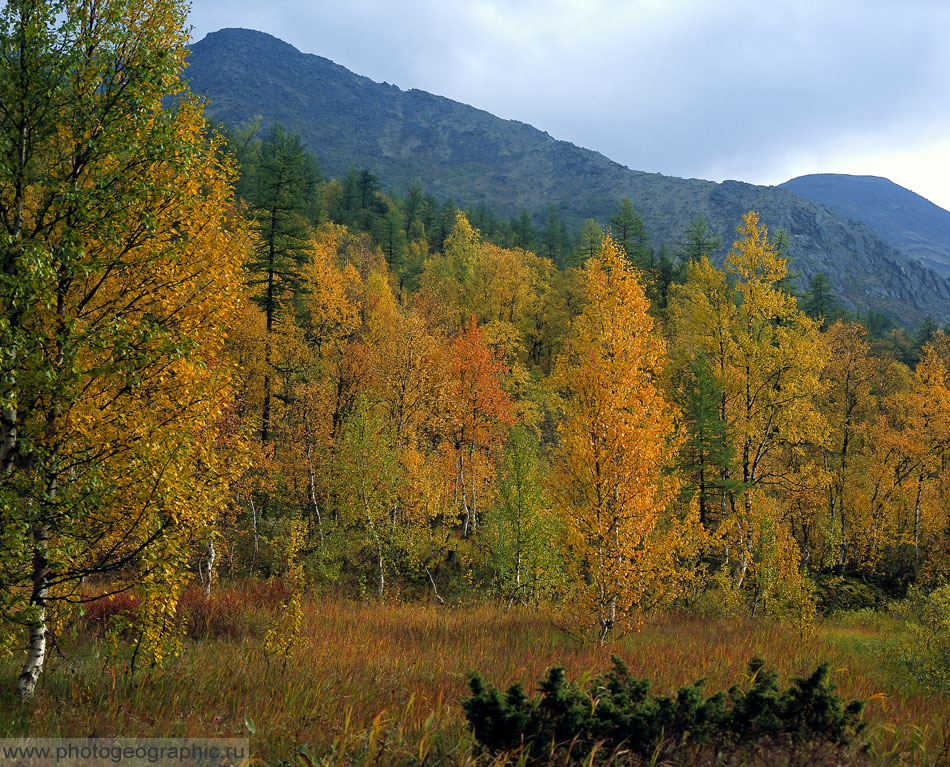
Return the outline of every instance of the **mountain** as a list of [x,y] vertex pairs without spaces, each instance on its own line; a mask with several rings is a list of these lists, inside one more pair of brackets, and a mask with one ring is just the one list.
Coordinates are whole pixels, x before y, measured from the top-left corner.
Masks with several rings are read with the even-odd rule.
[[884,178],[838,174],[813,174],[799,177],[779,185],[803,197],[824,204],[872,227],[897,249],[945,276],[950,277],[950,213],[921,196]]
[[277,121],[301,135],[329,176],[340,177],[353,168],[370,168],[387,188],[401,193],[415,180],[440,199],[451,197],[463,207],[485,203],[498,214],[516,216],[523,207],[538,215],[553,204],[572,225],[591,217],[604,223],[627,196],[643,219],[654,244],[673,243],[699,214],[729,245],[745,211],[757,210],[770,230],[784,229],[789,236],[792,267],[806,282],[814,273],[824,270],[847,306],[882,310],[904,323],[915,324],[929,314],[942,321],[950,320],[950,281],[904,256],[868,225],[851,220],[834,209],[799,196],[787,189],[677,178],[631,170],[595,152],[556,139],[524,123],[500,119],[484,111],[425,92],[376,83],[319,56],[305,54],[266,33],[229,28],[212,33],[193,45],[185,75],[193,92],[207,96],[209,119],[237,125],[259,116],[263,127]]

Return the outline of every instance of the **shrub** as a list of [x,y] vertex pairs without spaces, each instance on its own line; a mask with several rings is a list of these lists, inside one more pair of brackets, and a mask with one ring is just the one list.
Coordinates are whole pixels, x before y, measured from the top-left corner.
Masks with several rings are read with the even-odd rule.
[[824,613],[833,613],[871,608],[877,609],[882,607],[886,601],[886,595],[882,589],[874,584],[852,576],[830,575],[820,575],[815,578],[819,610]]
[[884,646],[884,661],[896,666],[900,673],[913,679],[915,686],[922,686],[933,692],[947,692],[950,688],[950,583],[928,592],[917,588],[911,588],[905,601],[894,610],[905,622],[905,630]]
[[473,672],[468,678],[472,696],[461,703],[478,744],[493,754],[520,751],[524,760],[537,764],[559,754],[561,761],[593,760],[597,754],[608,755],[628,751],[634,759],[687,757],[694,762],[704,750],[716,755],[743,752],[793,752],[806,749],[813,762],[819,752],[851,751],[864,745],[859,740],[864,727],[859,719],[865,703],[856,700],[844,706],[829,682],[827,666],[821,664],[809,678],[794,679],[788,689],[780,690],[775,672],[765,670],[761,659],[753,659],[749,666],[750,684],[706,697],[702,680],[679,689],[675,695],[668,697],[651,693],[649,680],[633,678],[625,665],[615,656],[612,669],[585,686],[568,681],[562,668],[553,667],[539,684],[539,695],[529,698],[521,684],[512,685],[504,695]]
[[140,607],[141,601],[134,593],[123,591],[83,602],[77,612],[76,629],[81,633],[87,633],[100,637],[105,635],[123,621],[128,620],[133,613]]

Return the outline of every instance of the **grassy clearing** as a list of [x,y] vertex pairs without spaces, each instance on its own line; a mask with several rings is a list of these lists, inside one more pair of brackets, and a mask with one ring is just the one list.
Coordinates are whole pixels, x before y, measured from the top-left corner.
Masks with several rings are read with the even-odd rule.
[[102,634],[112,605],[94,605],[51,660],[32,707],[23,707],[9,694],[16,671],[14,662],[4,662],[0,679],[0,736],[139,736],[250,737],[253,750],[265,764],[304,763],[297,750],[336,764],[467,764],[476,758],[458,702],[466,693],[465,672],[477,669],[498,686],[520,681],[530,689],[551,665],[564,665],[571,677],[608,668],[611,652],[620,656],[635,675],[651,678],[657,691],[666,693],[703,676],[711,692],[741,681],[750,657],[760,655],[785,678],[808,674],[823,660],[832,664],[833,680],[843,697],[870,700],[865,716],[875,742],[874,761],[882,764],[937,765],[950,760],[950,699],[919,693],[889,670],[875,644],[883,642],[881,623],[870,619],[824,623],[812,637],[801,638],[791,627],[757,622],[677,616],[662,616],[608,649],[576,643],[553,626],[556,615],[545,611],[518,609],[507,611],[490,606],[448,607],[307,600],[301,639],[287,657],[265,656],[260,640],[284,595],[278,585],[259,584],[221,589],[207,602],[198,594],[187,594],[185,612],[189,632],[184,653],[163,670],[141,674],[130,684],[126,648]]

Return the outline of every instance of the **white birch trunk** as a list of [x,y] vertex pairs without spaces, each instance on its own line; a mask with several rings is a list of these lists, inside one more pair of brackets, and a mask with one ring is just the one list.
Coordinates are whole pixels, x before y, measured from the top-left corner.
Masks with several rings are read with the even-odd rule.
[[30,603],[37,611],[29,627],[29,642],[26,659],[21,674],[16,683],[16,690],[20,700],[28,700],[33,696],[37,682],[44,666],[47,650],[47,636],[46,607],[49,594],[49,566],[48,562],[49,526],[39,525],[34,529],[33,588]]
[[206,598],[210,596],[214,564],[216,559],[216,554],[212,539],[208,539],[208,557],[199,563],[199,573],[203,588],[203,593]]

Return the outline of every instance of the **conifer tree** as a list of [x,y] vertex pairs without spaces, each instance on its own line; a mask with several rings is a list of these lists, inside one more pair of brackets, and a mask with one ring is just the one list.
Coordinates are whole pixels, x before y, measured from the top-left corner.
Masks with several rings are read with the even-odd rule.
[[[288,134],[281,125],[275,125],[261,143],[261,165],[257,169],[255,186],[247,201],[250,216],[257,224],[258,244],[248,266],[252,298],[264,311],[267,334],[273,334],[278,316],[298,292],[301,284],[301,269],[308,259],[310,250],[310,232],[308,214],[313,206],[319,174],[312,156],[303,146],[299,135]],[[271,420],[272,376],[268,368],[265,377],[260,436],[262,444],[267,444],[271,437]],[[271,346],[268,341],[265,364],[269,368],[271,364]]]
[[823,328],[828,327],[845,315],[844,309],[837,297],[827,275],[822,272],[817,272],[809,281],[808,289],[801,300],[801,309],[811,318],[820,321]]
[[566,223],[557,207],[552,204],[546,211],[543,228],[539,237],[541,246],[539,254],[546,257],[556,264],[563,267],[565,259],[570,247],[570,238]]
[[530,213],[526,208],[522,208],[518,218],[512,221],[513,237],[514,235],[513,245],[527,250],[535,250],[538,237],[538,233],[533,221]]
[[680,391],[678,403],[681,409],[686,435],[678,455],[677,466],[685,476],[684,491],[697,499],[700,524],[708,531],[714,530],[721,514],[717,510],[717,506],[721,509],[721,498],[730,485],[726,478],[733,455],[733,446],[727,423],[720,418],[720,410],[723,393],[722,384],[718,381],[705,356],[700,354],[691,362],[688,380]]
[[646,228],[641,218],[636,213],[629,198],[624,198],[614,215],[609,220],[610,230],[616,243],[624,252],[634,265],[641,269],[645,269],[651,266],[651,252],[648,246]]
[[575,263],[570,264],[570,266],[582,266],[589,259],[595,257],[598,253],[604,237],[604,232],[601,226],[593,219],[587,219],[584,223],[579,237],[580,241],[578,246],[575,251]]
[[698,263],[704,258],[709,258],[722,247],[722,239],[710,230],[704,217],[700,215],[689,224],[682,240],[676,240],[676,255],[685,263],[694,262]]

